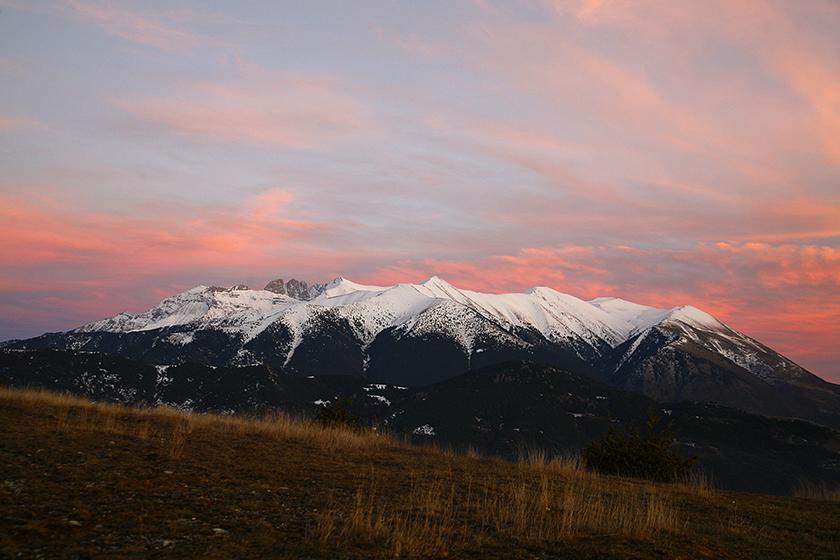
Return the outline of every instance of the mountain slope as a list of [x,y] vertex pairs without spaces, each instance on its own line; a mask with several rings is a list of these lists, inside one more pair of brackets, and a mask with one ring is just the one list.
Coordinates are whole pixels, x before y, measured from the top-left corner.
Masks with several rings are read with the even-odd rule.
[[762,414],[805,418],[831,426],[840,426],[840,387],[826,382],[746,336],[714,323],[693,324],[687,321],[668,318],[657,325],[644,330],[616,348],[601,369],[602,378],[613,386],[642,393],[660,401],[711,401]]
[[611,388],[587,376],[549,366],[526,363],[506,363],[470,372],[437,384],[407,393],[404,400],[393,403],[388,425],[400,431],[427,434],[459,446],[471,446],[506,456],[516,456],[523,449],[537,448],[558,452],[578,450],[613,427],[644,429],[650,414],[660,417],[659,429],[666,429],[676,437],[678,447],[683,454],[696,456],[718,483],[728,487],[785,494],[800,480],[821,479],[840,485],[840,432],[805,422],[766,418],[711,404],[680,403],[660,404],[643,396]]

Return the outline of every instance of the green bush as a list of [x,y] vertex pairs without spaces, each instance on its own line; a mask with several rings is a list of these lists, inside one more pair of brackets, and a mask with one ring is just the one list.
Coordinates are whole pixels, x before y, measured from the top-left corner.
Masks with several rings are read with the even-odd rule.
[[343,426],[361,430],[362,426],[360,420],[349,412],[350,400],[345,398],[340,398],[328,403],[321,408],[317,417],[317,421],[323,426],[327,427],[338,426]]
[[603,437],[592,442],[584,451],[584,460],[588,469],[605,474],[611,474],[667,482],[686,480],[694,465],[696,458],[682,459],[672,447],[673,436],[667,432],[655,433],[656,419],[652,418],[648,421],[648,429],[646,435],[641,435],[638,431],[628,430],[621,431],[613,428]]

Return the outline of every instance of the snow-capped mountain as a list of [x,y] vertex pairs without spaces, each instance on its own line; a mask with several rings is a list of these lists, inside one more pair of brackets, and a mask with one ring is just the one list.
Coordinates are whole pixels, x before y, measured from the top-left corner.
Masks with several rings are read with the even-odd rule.
[[225,288],[198,286],[187,291],[165,299],[149,310],[138,314],[121,313],[113,317],[85,325],[71,332],[81,333],[90,332],[101,332],[124,333],[156,330],[187,325],[193,325],[197,330],[210,328],[241,335],[248,340],[262,331],[284,311],[301,303],[298,299],[264,290],[251,290],[244,286]]
[[[304,300],[285,295],[283,280],[271,281],[265,290],[251,290],[244,286],[225,288],[200,286],[166,299],[148,311],[134,315],[125,313],[78,328],[70,333],[125,333],[176,329],[166,340],[182,346],[190,342],[192,331],[216,330],[237,336],[244,346],[277,321],[292,333],[293,340],[283,362],[288,363],[296,347],[311,330],[318,315],[329,315],[346,323],[364,347],[369,346],[384,330],[393,329],[403,336],[441,335],[456,342],[467,356],[487,350],[480,345],[499,343],[526,348],[533,345],[533,336],[571,348],[584,362],[600,358],[629,339],[634,339],[619,360],[619,366],[627,362],[654,328],[671,333],[674,345],[689,340],[723,356],[767,381],[802,376],[804,370],[753,339],[730,328],[707,313],[690,306],[661,309],[614,298],[600,297],[587,302],[545,287],[532,288],[522,293],[492,294],[459,289],[436,276],[421,283],[377,286],[359,284],[343,278],[309,289],[304,281],[291,280],[285,284]],[[522,333],[531,333],[531,340]]]
[[506,340],[524,331],[538,333],[548,341],[573,346],[579,357],[586,359],[599,354],[624,340],[611,317],[594,306],[575,297],[546,288],[535,288],[519,294],[489,294],[459,289],[435,276],[419,284],[402,284],[388,287],[359,285],[340,277],[311,303],[335,309],[360,327],[359,334],[364,340],[373,340],[383,329],[400,327],[401,331],[417,334],[446,332],[458,341],[465,352],[472,353],[479,349],[475,345],[482,335]]
[[49,334],[10,345],[19,348],[46,348],[109,352],[156,364],[195,362],[221,366],[265,364],[292,374],[307,375],[330,373],[357,375],[391,383],[421,385],[439,381],[469,370],[509,360],[530,360],[591,372],[617,385],[663,399],[725,397],[734,377],[759,388],[780,384],[819,386],[823,382],[790,360],[698,309],[687,305],[665,310],[606,296],[587,301],[541,286],[519,293],[493,294],[461,289],[435,276],[421,283],[386,286],[364,285],[340,277],[329,283],[310,286],[298,280],[273,280],[261,291],[238,285],[228,288],[201,286],[167,298],[147,311],[136,314],[124,313],[62,333]]
[[637,304],[616,298],[595,298],[591,303],[625,322],[625,340],[632,340],[630,346],[623,351],[619,358],[619,366],[631,360],[642,344],[654,331],[667,333],[670,345],[679,345],[691,342],[713,353],[720,355],[769,383],[789,381],[811,375],[800,366],[750,337],[731,328],[708,313],[691,306],[681,306],[666,310]]

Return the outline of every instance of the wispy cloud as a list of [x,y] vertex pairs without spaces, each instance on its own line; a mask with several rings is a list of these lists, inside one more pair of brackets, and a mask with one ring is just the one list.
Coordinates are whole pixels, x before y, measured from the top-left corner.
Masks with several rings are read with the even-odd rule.
[[91,2],[80,0],[65,0],[65,5],[77,16],[96,25],[109,34],[132,42],[170,51],[182,51],[191,49],[206,43],[206,39],[198,35],[172,25],[158,18],[141,14],[111,2]]
[[[840,23],[840,7],[836,2],[816,0],[808,3],[789,3],[772,0],[754,0],[743,2],[713,1],[700,4],[672,2],[664,4],[656,1],[633,2],[590,0],[578,2],[558,0],[547,2],[561,18],[573,13],[579,22],[593,29],[618,30],[630,37],[653,43],[667,44],[672,57],[693,63],[692,58],[707,56],[715,42],[735,48],[736,54],[754,60],[758,69],[765,72],[791,93],[808,103],[810,122],[823,145],[825,154],[835,162],[840,161],[840,71],[836,61],[838,40],[813,32],[807,24],[816,21],[836,28]],[[757,100],[763,89],[750,92],[749,98]],[[728,92],[739,97],[745,92]],[[721,76],[709,83],[716,84]]]
[[0,130],[7,129],[42,128],[44,125],[36,119],[30,117],[18,115],[9,115],[0,113]]
[[191,208],[158,209],[154,216],[119,216],[77,208],[66,197],[55,194],[52,190],[30,185],[25,196],[10,194],[0,196],[2,264],[8,278],[18,272],[24,273],[33,266],[82,265],[93,271],[132,271],[141,275],[144,270],[202,266],[237,266],[250,265],[269,255],[318,233],[329,227],[316,221],[295,217],[290,209],[291,195],[282,189],[269,189],[252,196],[235,206],[199,206]]
[[307,149],[319,147],[323,144],[352,137],[355,141],[374,128],[370,113],[351,93],[348,85],[329,77],[283,72],[270,72],[249,67],[226,81],[195,81],[181,83],[173,94],[165,97],[142,97],[114,100],[114,105],[124,111],[138,123],[160,129],[196,142],[220,141],[261,145],[273,145]]

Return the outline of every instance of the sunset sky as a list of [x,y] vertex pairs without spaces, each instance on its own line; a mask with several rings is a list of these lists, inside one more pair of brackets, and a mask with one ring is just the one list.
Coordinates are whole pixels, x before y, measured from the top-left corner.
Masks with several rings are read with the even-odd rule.
[[828,379],[840,383],[840,5],[834,0],[649,2],[643,1],[496,2],[127,2],[0,0],[0,340],[62,330],[124,311],[140,312],[167,296],[199,284],[261,286],[277,276],[325,282],[338,275],[376,284],[421,280],[436,274],[461,287],[498,292],[544,285],[587,299],[608,294],[655,306],[696,305]]

